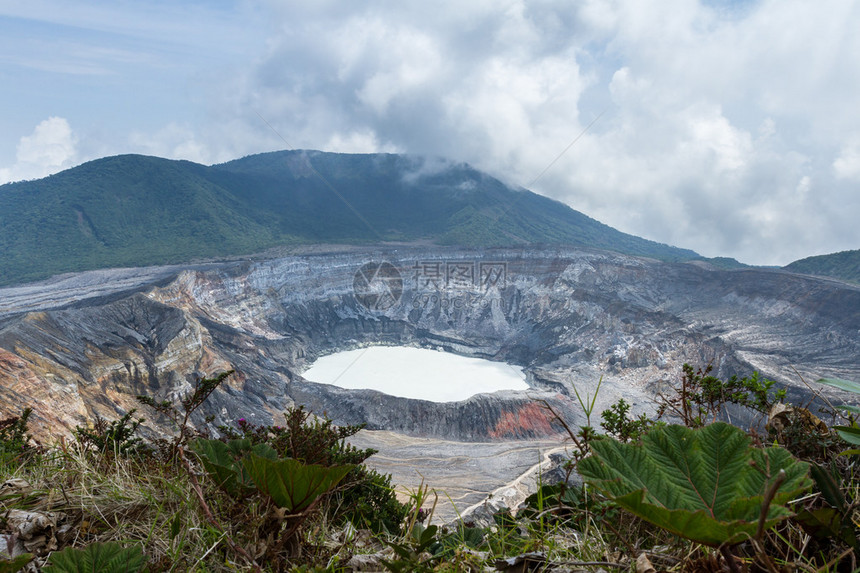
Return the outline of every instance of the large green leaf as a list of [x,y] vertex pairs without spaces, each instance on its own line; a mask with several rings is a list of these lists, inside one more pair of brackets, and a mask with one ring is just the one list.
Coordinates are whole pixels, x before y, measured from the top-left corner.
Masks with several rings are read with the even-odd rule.
[[135,573],[139,571],[145,566],[147,559],[139,546],[125,547],[116,542],[98,543],[89,544],[84,550],[70,547],[58,552],[52,553],[48,560],[49,565],[43,568],[44,573]]
[[817,382],[835,387],[840,389],[858,394],[860,394],[860,383],[842,379],[832,378],[822,378],[817,380]]
[[[860,394],[860,383],[843,379],[831,378],[822,378],[817,380],[818,383],[829,385],[836,388],[858,394]],[[839,430],[845,428],[834,427],[838,434],[846,441],[852,444],[856,445],[860,444],[856,439],[852,439]],[[838,405],[837,407],[856,414],[860,414],[860,407],[849,405]]]
[[253,489],[254,485],[240,461],[245,455],[252,453],[268,459],[277,459],[277,452],[267,444],[263,443],[251,446],[251,439],[243,439],[231,440],[225,443],[219,440],[198,439],[189,444],[189,448],[199,456],[205,468],[217,485],[227,492],[235,495],[245,490]]
[[845,441],[853,445],[860,445],[860,428],[849,426],[833,426],[833,430]]
[[844,512],[848,511],[849,506],[835,474],[837,472],[832,472],[817,464],[810,464],[810,474],[826,502],[832,506]]
[[198,439],[189,444],[189,449],[197,454],[210,476],[216,483],[220,487],[229,493],[237,494],[241,481],[236,462],[228,446],[219,440]]
[[[816,382],[828,385],[860,395],[860,383],[842,379],[832,378],[821,378]],[[853,445],[860,445],[860,429],[855,426],[833,426],[833,430],[845,441]],[[849,405],[838,405],[837,407],[856,414],[860,414],[860,407]],[[848,454],[855,453],[855,449],[848,452],[843,452],[843,455]]]
[[23,553],[10,560],[0,558],[0,573],[16,573],[26,567],[28,563],[34,559],[34,555],[27,553]]
[[292,512],[299,512],[309,507],[319,496],[333,488],[355,465],[345,465],[328,467],[314,464],[308,465],[292,458],[273,460],[252,453],[243,460],[244,467],[259,490],[270,496],[277,506]]
[[860,542],[857,538],[855,528],[851,518],[853,509],[846,498],[838,480],[838,473],[815,464],[811,464],[810,473],[823,498],[832,507],[824,507],[811,510],[801,509],[793,520],[801,524],[807,532],[818,538],[839,538],[854,549],[860,548]]
[[642,444],[623,444],[611,439],[598,440],[591,443],[594,454],[578,463],[579,472],[586,481],[629,511],[671,532],[697,542],[713,546],[736,543],[753,536],[756,532],[765,492],[773,476],[783,469],[787,477],[777,491],[767,513],[766,524],[768,528],[791,515],[785,504],[811,485],[808,464],[798,461],[782,448],[754,449],[747,434],[731,425],[719,422],[694,431],[682,426],[668,426],[652,430],[643,439]]

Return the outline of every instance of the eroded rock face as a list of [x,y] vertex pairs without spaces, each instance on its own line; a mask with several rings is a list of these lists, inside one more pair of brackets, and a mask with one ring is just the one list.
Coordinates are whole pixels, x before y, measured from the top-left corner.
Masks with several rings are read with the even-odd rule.
[[[342,423],[367,422],[370,428],[470,440],[498,440],[540,437],[562,430],[536,399],[546,401],[571,422],[582,418],[571,388],[593,392],[603,377],[596,412],[623,396],[638,411],[647,410],[656,389],[678,378],[682,363],[714,364],[718,376],[745,375],[755,370],[794,389],[801,386],[794,369],[810,381],[822,376],[860,379],[860,289],[842,283],[765,270],[718,271],[691,264],[669,264],[598,252],[571,250],[472,250],[403,248],[384,250],[373,249],[220,264],[180,271],[141,273],[130,283],[128,270],[117,275],[118,287],[111,291],[108,271],[100,271],[98,296],[90,296],[84,275],[52,300],[46,286],[0,290],[0,416],[15,415],[25,404],[34,407],[33,427],[48,434],[71,429],[96,413],[112,419],[137,405],[134,395],[174,396],[187,391],[194,376],[235,368],[238,373],[201,408],[200,415],[213,414],[217,423],[229,423],[240,417],[269,424],[288,406],[297,401]],[[372,344],[400,344],[437,348],[522,366],[534,391],[527,393],[504,392],[449,404],[404,400],[369,391],[350,391],[307,382],[300,374],[319,355]]]

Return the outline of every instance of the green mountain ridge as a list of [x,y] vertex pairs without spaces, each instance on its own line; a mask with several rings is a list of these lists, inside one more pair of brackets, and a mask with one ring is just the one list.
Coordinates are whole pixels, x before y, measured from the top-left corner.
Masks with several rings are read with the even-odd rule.
[[564,245],[596,248],[669,261],[699,260],[698,253],[636,237],[609,227],[561,203],[523,189],[515,189],[469,166],[412,156],[385,154],[341,154],[312,151],[284,151],[254,155],[212,166],[139,155],[121,155],[96,160],[39,180],[0,185],[0,286],[32,281],[61,273],[111,267],[180,263],[198,259],[245,255],[274,247],[314,243],[367,244],[389,241],[428,241],[443,245],[482,246]]
[[782,268],[786,270],[793,272],[837,279],[860,284],[860,250],[849,250],[830,254],[809,257],[795,261]]

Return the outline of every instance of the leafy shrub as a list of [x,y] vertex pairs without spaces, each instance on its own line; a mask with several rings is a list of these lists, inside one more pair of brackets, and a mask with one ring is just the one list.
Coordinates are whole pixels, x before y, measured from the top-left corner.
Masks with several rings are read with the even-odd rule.
[[217,485],[227,493],[234,496],[247,496],[255,491],[268,495],[276,505],[292,513],[298,513],[315,504],[318,497],[336,485],[354,466],[348,465],[326,467],[318,464],[307,464],[291,458],[278,458],[275,450],[265,443],[252,445],[250,439],[224,441],[199,439],[190,444],[190,449],[198,454],[204,466]]
[[196,379],[191,392],[180,398],[177,405],[170,400],[156,401],[153,397],[140,395],[136,397],[139,402],[150,407],[170,421],[173,425],[177,433],[173,440],[161,448],[166,458],[172,460],[176,458],[180,447],[185,445],[198,434],[190,424],[190,417],[216,389],[235,371],[231,370],[218,374],[211,378],[202,377]]
[[613,436],[622,442],[635,441],[639,440],[643,434],[656,424],[643,413],[638,419],[629,417],[630,405],[622,398],[601,413],[601,417],[604,421],[600,423],[604,431]]
[[217,486],[229,494],[236,497],[244,497],[254,491],[254,482],[244,467],[243,460],[246,456],[252,453],[273,460],[277,459],[277,454],[269,445],[264,443],[252,445],[251,439],[237,439],[226,441],[199,439],[189,443],[189,449],[198,455],[205,468]]
[[140,450],[142,446],[142,438],[133,436],[144,419],[133,420],[132,417],[136,410],[132,409],[118,420],[109,422],[97,415],[91,429],[79,426],[75,430],[76,437],[85,447],[92,448],[98,453],[102,455],[114,454],[119,455],[126,455]]
[[276,451],[279,457],[287,457],[297,459],[309,464],[333,465],[361,463],[377,451],[372,449],[358,449],[344,441],[365,427],[362,425],[335,426],[331,419],[320,419],[312,416],[303,406],[289,408],[284,414],[285,426],[273,426],[255,425],[241,418],[237,423],[237,429],[220,425],[219,430],[228,439],[242,438],[250,440],[252,444],[266,443]]
[[[784,404],[778,404],[770,411],[767,427],[769,441],[777,443],[787,449],[798,458],[808,461],[827,464],[838,460],[840,454],[844,449],[845,443],[836,432],[806,408]],[[845,466],[844,460],[838,465]]]
[[727,382],[711,375],[712,365],[708,365],[704,370],[700,368],[696,370],[686,362],[682,367],[683,373],[680,385],[672,386],[670,395],[658,393],[658,419],[667,414],[677,416],[688,428],[701,428],[709,421],[716,421],[724,406],[729,403],[740,405],[766,415],[774,404],[783,400],[786,394],[786,389],[772,390],[776,382],[769,380],[760,380],[758,373],[754,372],[752,376],[739,379],[733,375]]
[[227,440],[245,439],[252,445],[267,444],[280,457],[297,459],[309,464],[331,466],[348,464],[355,466],[331,495],[332,520],[336,523],[350,522],[368,527],[375,532],[387,531],[393,533],[398,533],[409,508],[397,500],[389,478],[361,464],[377,450],[357,448],[347,443],[346,439],[356,434],[364,425],[335,426],[331,420],[312,417],[309,412],[300,406],[285,411],[285,426],[259,426],[240,418],[236,429],[228,427],[218,427]]
[[282,558],[281,553],[286,549],[289,557],[301,550],[295,539],[300,527],[316,507],[322,496],[336,486],[355,466],[349,465],[324,466],[317,464],[306,464],[293,458],[278,458],[275,450],[265,443],[251,445],[251,439],[234,439],[226,443],[216,440],[199,439],[190,444],[190,448],[197,453],[213,480],[231,498],[233,513],[246,510],[243,500],[259,508],[257,531],[265,546],[266,560],[277,561]]
[[390,475],[381,474],[375,470],[364,465],[358,465],[346,477],[339,488],[331,494],[332,500],[330,505],[334,512],[333,517],[335,523],[350,522],[359,527],[365,527],[376,533],[387,532],[393,534],[399,534],[410,507],[398,500],[395,494]]
[[24,408],[20,416],[8,418],[0,421],[0,467],[6,466],[13,463],[18,460],[26,459],[36,452],[37,448],[30,444],[31,438],[28,432],[27,423],[32,412],[32,408]]

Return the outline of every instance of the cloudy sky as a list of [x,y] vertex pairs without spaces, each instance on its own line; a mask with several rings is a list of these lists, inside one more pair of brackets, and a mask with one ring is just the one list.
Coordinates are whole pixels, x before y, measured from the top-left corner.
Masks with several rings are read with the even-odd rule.
[[706,256],[731,256],[753,264],[784,264],[801,257],[860,247],[860,3],[850,0],[577,0],[465,0],[427,2],[320,0],[300,1],[0,0],[0,182],[41,177],[101,156],[133,152],[212,163],[285,147],[347,152],[399,152],[438,156],[467,162],[509,182],[549,196],[625,232],[695,250]]

